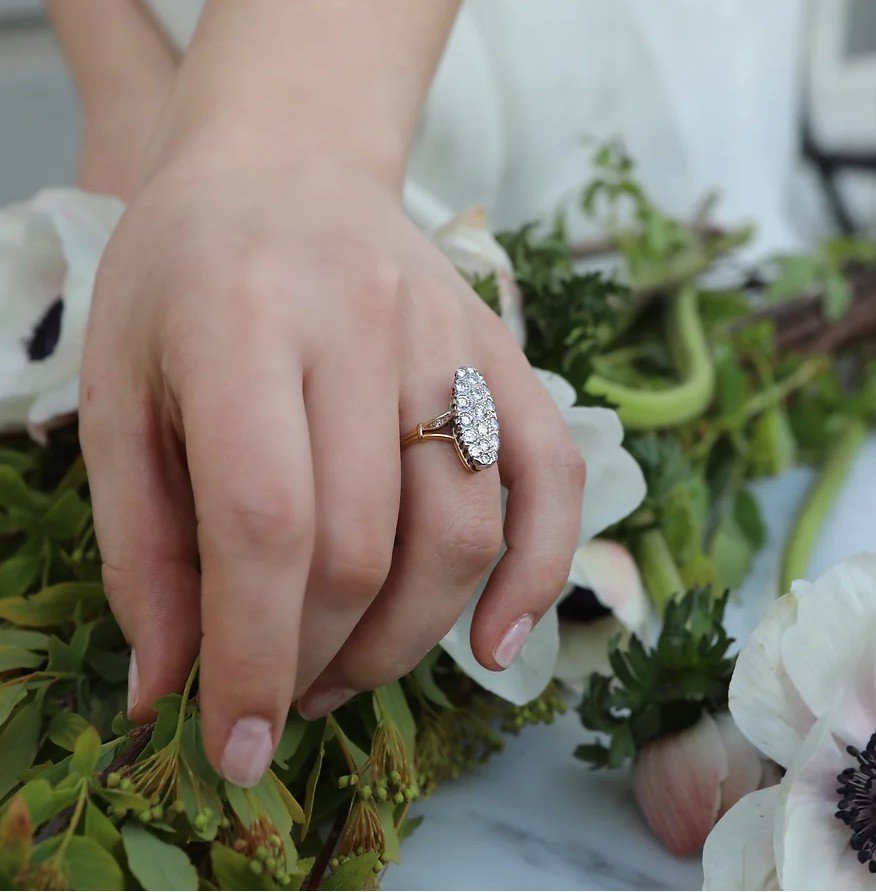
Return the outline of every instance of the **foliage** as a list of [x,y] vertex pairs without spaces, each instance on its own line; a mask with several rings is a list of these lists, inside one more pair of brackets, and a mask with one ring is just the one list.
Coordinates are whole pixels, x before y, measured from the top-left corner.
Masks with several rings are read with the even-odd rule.
[[486,695],[436,651],[403,681],[361,696],[325,720],[310,723],[290,714],[271,771],[250,791],[223,782],[204,757],[197,704],[191,694],[196,681],[196,666],[184,692],[157,701],[155,723],[139,729],[122,717],[129,651],[109,611],[102,587],[86,480],[73,429],[56,432],[48,450],[22,440],[9,441],[0,454],[0,888],[32,889],[270,889],[374,887],[384,866],[399,857],[399,841],[417,825],[407,814],[417,797],[502,747],[501,731],[514,732],[527,723],[550,721],[562,705],[551,690],[529,707],[517,708]]
[[594,674],[578,710],[584,727],[607,735],[608,741],[583,744],[576,749],[576,756],[596,767],[620,767],[650,740],[692,727],[704,711],[713,712],[726,707],[727,691],[734,664],[728,653],[732,641],[722,626],[727,597],[714,598],[708,589],[699,588],[667,604],[660,634],[655,646],[649,650],[636,635],[623,646],[616,640],[610,649],[610,662],[614,676]]

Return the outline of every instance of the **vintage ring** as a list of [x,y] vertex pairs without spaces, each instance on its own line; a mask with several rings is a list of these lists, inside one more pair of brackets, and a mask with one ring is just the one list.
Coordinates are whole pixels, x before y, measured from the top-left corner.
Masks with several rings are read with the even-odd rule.
[[[455,372],[452,389],[450,409],[427,422],[419,424],[407,434],[401,437],[402,448],[427,440],[439,440],[450,441],[454,444],[459,459],[468,470],[474,472],[487,469],[498,461],[499,443],[499,424],[492,395],[481,372],[471,367],[461,367]],[[449,426],[452,433],[440,433]]]

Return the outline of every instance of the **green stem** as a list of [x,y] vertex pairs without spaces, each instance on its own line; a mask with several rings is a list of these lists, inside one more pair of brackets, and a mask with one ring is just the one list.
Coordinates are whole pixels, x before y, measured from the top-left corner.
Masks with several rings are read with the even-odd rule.
[[684,592],[685,587],[678,568],[662,531],[655,527],[643,531],[636,536],[633,542],[634,555],[645,585],[658,612],[662,614],[666,606],[675,596]]
[[59,845],[52,857],[53,862],[59,866],[63,860],[63,857],[78,826],[88,797],[88,781],[82,780],[79,795],[71,818],[69,824]]
[[817,536],[834,503],[850,467],[866,437],[868,429],[864,422],[857,418],[850,418],[846,422],[821,468],[807,495],[805,502],[796,519],[788,540],[783,559],[781,578],[781,593],[789,592],[792,581],[806,577],[812,549]]
[[696,418],[707,408],[713,397],[715,385],[714,365],[699,314],[697,292],[691,285],[679,290],[670,300],[668,307],[668,339],[675,355],[681,381],[678,385],[657,391],[651,391],[619,384],[599,374],[591,375],[584,388],[591,395],[605,398],[616,405],[619,417],[627,429],[647,430],[674,426]]
[[186,708],[190,697],[191,689],[198,672],[200,663],[200,655],[195,660],[186,682],[182,695],[180,707],[173,743],[177,745],[181,737],[185,720]]

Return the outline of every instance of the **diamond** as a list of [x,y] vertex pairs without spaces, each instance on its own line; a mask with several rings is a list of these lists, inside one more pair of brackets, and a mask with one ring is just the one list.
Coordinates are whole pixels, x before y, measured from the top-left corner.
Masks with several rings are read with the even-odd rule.
[[455,371],[452,395],[453,431],[463,457],[473,470],[481,470],[494,464],[498,457],[498,425],[492,396],[482,374],[472,367],[463,367]]

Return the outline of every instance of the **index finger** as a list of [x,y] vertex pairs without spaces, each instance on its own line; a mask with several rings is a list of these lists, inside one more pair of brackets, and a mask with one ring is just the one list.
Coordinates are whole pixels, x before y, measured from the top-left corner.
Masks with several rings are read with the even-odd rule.
[[200,692],[205,749],[212,764],[227,780],[244,787],[254,785],[269,766],[294,692],[302,604],[313,550],[314,528],[313,477],[301,379],[283,359],[267,357],[247,371],[236,365],[233,379],[217,384],[216,379],[193,385],[182,408],[188,458],[198,521],[198,540],[202,566],[202,626]]

